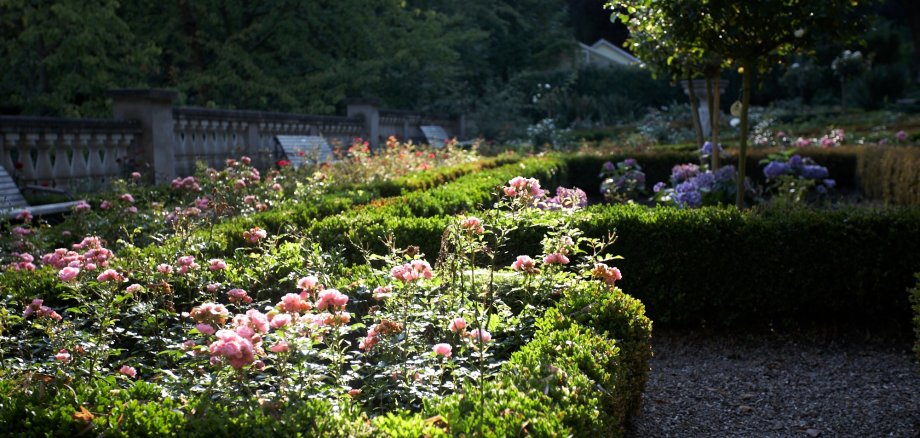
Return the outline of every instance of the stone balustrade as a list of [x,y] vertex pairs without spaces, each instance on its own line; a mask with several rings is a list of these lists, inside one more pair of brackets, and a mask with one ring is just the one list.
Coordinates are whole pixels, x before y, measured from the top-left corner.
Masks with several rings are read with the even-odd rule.
[[333,147],[350,145],[354,138],[366,138],[374,148],[389,136],[418,142],[424,139],[419,125],[441,125],[450,135],[462,137],[464,133],[463,119],[398,110],[379,109],[379,102],[364,100],[348,102],[348,116],[310,115],[261,111],[230,110],[173,106],[178,94],[167,90],[114,90],[108,94],[112,98],[114,120],[102,120],[7,116],[0,116],[0,164],[26,184],[41,184],[78,190],[89,190],[139,170],[150,182],[165,183],[176,177],[194,174],[197,161],[220,170],[228,159],[248,155],[260,168],[273,165],[279,153],[274,140],[275,135],[298,135],[323,136]]
[[136,140],[142,133],[140,125],[133,121],[78,119],[39,117],[0,116],[0,164],[22,184],[37,184],[69,189],[83,189],[106,184],[112,179],[126,176],[138,163],[131,162],[135,152]]

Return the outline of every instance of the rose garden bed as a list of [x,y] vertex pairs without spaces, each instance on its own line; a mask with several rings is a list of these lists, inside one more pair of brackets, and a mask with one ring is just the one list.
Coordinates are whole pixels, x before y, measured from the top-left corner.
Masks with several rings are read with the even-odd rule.
[[[455,164],[369,184],[332,184],[321,174],[300,174],[284,169],[260,181],[243,162],[196,180],[179,180],[171,190],[100,199],[116,210],[168,199],[182,206],[135,209],[136,216],[103,212],[76,213],[51,229],[30,220],[9,226],[14,236],[13,258],[0,279],[6,303],[0,317],[3,363],[1,413],[8,433],[133,435],[290,434],[349,436],[526,435],[619,435],[638,406],[647,376],[652,318],[663,323],[724,326],[802,320],[906,323],[910,314],[905,289],[912,284],[916,261],[899,256],[920,246],[920,212],[914,208],[854,209],[767,208],[750,211],[605,205],[583,208],[583,194],[564,191],[547,201],[536,179],[551,187],[586,182],[587,169],[607,158],[564,157],[507,158]],[[858,162],[837,151],[840,169]],[[104,239],[83,239],[93,230]],[[206,203],[195,185],[205,185]]]

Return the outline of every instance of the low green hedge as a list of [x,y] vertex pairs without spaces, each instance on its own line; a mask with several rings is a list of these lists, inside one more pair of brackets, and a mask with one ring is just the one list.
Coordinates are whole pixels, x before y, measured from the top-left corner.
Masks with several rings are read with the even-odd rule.
[[[676,324],[720,324],[755,323],[780,319],[837,321],[871,324],[893,321],[907,323],[910,309],[903,291],[912,284],[916,261],[902,255],[915,253],[920,246],[920,208],[859,208],[738,211],[732,208],[706,208],[694,210],[620,205],[597,205],[571,216],[572,224],[591,237],[602,237],[615,230],[619,238],[611,250],[626,257],[616,263],[623,272],[622,285],[645,303],[653,320]],[[427,254],[438,254],[443,227],[457,218],[448,216],[426,218],[362,216],[326,219],[311,228],[321,241],[342,242],[344,236],[378,250],[383,247],[379,237],[391,232],[398,246],[417,245]],[[521,229],[510,238],[511,254],[540,255],[542,229]],[[357,257],[356,250],[348,247],[346,256]]]
[[637,412],[647,377],[652,322],[645,316],[642,303],[617,289],[610,291],[593,281],[579,283],[566,292],[558,304],[537,321],[535,338],[511,356],[501,369],[497,378],[480,385],[466,383],[461,391],[443,398],[428,399],[420,413],[392,412],[370,420],[358,407],[346,402],[336,410],[323,400],[301,400],[278,407],[258,406],[256,399],[250,406],[227,405],[204,397],[182,402],[163,397],[158,386],[138,381],[126,386],[112,378],[91,385],[74,381],[70,387],[61,382],[24,376],[18,381],[0,380],[0,430],[3,435],[34,436],[70,436],[84,434],[107,436],[327,436],[340,437],[497,436],[623,436],[627,419]]
[[723,323],[764,321],[789,318],[799,321],[824,320],[867,324],[906,320],[908,307],[903,291],[909,287],[917,262],[903,255],[915,253],[920,244],[920,208],[890,208],[882,209],[848,208],[838,210],[810,209],[741,212],[730,208],[708,208],[696,210],[618,206],[598,206],[587,210],[576,225],[588,235],[599,236],[615,229],[619,237],[613,250],[626,258],[618,263],[624,274],[623,286],[644,302],[655,320],[679,323]]

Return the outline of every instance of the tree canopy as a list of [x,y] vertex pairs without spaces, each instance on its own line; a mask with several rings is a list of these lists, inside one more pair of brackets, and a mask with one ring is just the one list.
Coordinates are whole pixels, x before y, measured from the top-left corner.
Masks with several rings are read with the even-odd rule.
[[0,0],[0,112],[10,114],[50,114],[76,116],[107,116],[105,90],[123,87],[152,87],[177,89],[184,104],[191,105],[333,114],[349,96],[379,97],[389,106],[417,109],[462,110],[474,106],[477,99],[522,71],[556,66],[574,43],[566,2],[559,0],[471,0],[461,3],[445,0],[319,0],[313,1],[177,0],[173,2],[151,2],[140,0]]

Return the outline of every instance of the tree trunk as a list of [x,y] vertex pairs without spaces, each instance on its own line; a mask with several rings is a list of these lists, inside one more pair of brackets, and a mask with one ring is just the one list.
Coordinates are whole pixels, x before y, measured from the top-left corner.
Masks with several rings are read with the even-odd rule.
[[750,103],[751,85],[753,73],[750,60],[744,59],[742,63],[743,72],[742,77],[742,104],[740,120],[740,142],[738,164],[736,203],[737,208],[742,209],[744,205],[746,167],[747,151],[748,129],[749,128],[748,113]]
[[687,77],[688,94],[690,101],[692,115],[691,119],[696,138],[697,148],[701,148],[704,141],[700,119],[698,98],[692,83],[692,74],[688,72]]
[[714,81],[720,81],[720,73],[715,73],[707,78],[707,90],[709,94],[710,121],[712,152],[710,159],[711,161],[711,171],[714,172],[718,170],[720,166],[719,139],[720,107],[720,83],[716,82],[715,88],[713,85]]

